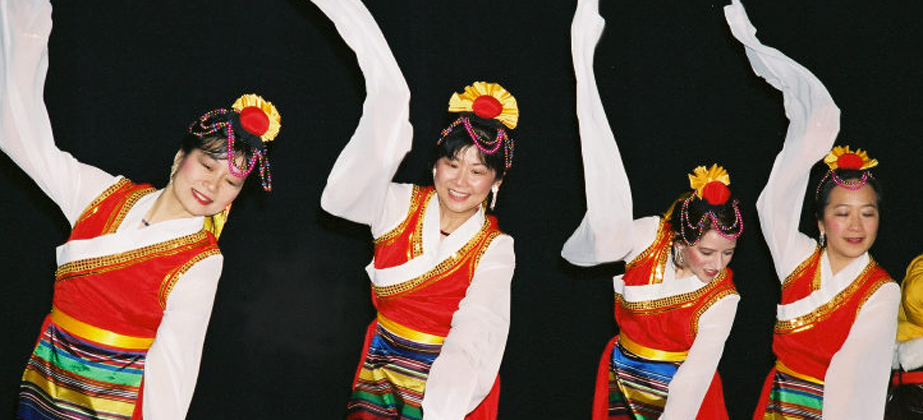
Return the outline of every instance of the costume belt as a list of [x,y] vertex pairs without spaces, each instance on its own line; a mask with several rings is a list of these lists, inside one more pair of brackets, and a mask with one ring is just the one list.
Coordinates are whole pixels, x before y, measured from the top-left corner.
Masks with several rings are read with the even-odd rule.
[[619,342],[621,346],[632,353],[649,360],[674,362],[677,361],[684,361],[688,354],[688,351],[683,351],[679,352],[654,349],[635,342],[628,337],[624,332],[620,332],[619,337]]
[[70,333],[87,340],[113,347],[130,350],[146,350],[151,347],[154,337],[140,337],[123,335],[94,326],[78,320],[67,314],[55,306],[53,306],[50,318],[53,323]]
[[824,385],[824,381],[820,379],[804,374],[795,371],[788,367],[783,364],[781,360],[777,360],[775,366],[777,371],[794,377],[799,379],[820,385]]
[[443,344],[445,337],[426,333],[414,330],[410,328],[388,319],[382,314],[379,312],[377,316],[377,321],[378,325],[399,336],[419,343],[434,344]]

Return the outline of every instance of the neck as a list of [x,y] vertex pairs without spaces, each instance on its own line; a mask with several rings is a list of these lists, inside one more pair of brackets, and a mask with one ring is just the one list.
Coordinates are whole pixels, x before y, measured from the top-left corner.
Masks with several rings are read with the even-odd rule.
[[171,182],[161,193],[143,219],[150,224],[186,217],[193,216],[187,212],[177,200],[172,189],[173,186]]
[[857,258],[846,258],[829,252],[829,250],[825,250],[832,274],[835,275],[844,269]]
[[469,212],[459,213],[451,212],[440,206],[440,230],[448,233],[452,233],[474,215],[477,211],[476,207]]

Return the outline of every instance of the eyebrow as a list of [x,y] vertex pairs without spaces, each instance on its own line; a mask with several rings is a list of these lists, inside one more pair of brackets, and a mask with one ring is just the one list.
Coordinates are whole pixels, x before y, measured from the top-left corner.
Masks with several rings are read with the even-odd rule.
[[873,208],[877,209],[878,205],[875,203],[869,203],[856,205],[845,203],[840,203],[842,204],[838,204],[834,205],[834,209],[840,208],[842,207],[851,208],[855,207],[864,208]]

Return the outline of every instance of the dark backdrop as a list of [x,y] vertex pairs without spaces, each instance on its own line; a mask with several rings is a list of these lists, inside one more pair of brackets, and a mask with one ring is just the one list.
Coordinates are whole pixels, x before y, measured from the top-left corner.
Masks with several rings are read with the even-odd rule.
[[[189,418],[341,418],[366,328],[373,315],[364,267],[371,255],[368,229],[330,216],[318,208],[325,177],[358,121],[365,90],[354,57],[322,13],[305,0],[132,2],[101,0],[93,2],[55,2],[46,100],[60,148],[109,172],[164,186],[177,142],[190,121],[208,109],[228,105],[239,94],[255,90],[275,103],[283,115],[283,129],[272,150],[274,192],[243,196],[236,204],[221,244],[226,259]],[[369,7],[390,43],[411,88],[415,146],[396,178],[402,181],[425,181],[427,151],[447,121],[445,109],[450,93],[475,80],[498,81],[515,94],[521,107],[515,164],[497,205],[502,227],[516,238],[517,268],[513,285],[512,324],[502,372],[501,419],[588,419],[597,362],[605,343],[613,334],[611,277],[620,267],[574,268],[559,258],[560,247],[584,214],[584,197],[574,105],[574,85],[569,46],[569,29],[575,2],[470,0],[463,2],[370,2]],[[780,147],[787,124],[778,92],[753,75],[741,47],[726,29],[721,2],[603,1],[602,12],[608,23],[596,55],[597,80],[631,180],[637,216],[656,214],[688,186],[685,175],[695,165],[722,162],[732,175],[734,193],[742,200],[747,229],[732,263],[742,300],[720,367],[733,419],[748,418],[771,360],[770,339],[778,286],[752,207]],[[774,0],[745,4],[761,39],[807,66],[824,82],[843,111],[840,139],[869,149],[882,165],[875,171],[887,188],[875,258],[898,279],[921,246],[919,163],[923,87],[917,74],[921,56],[920,8],[898,3]],[[55,247],[66,239],[68,225],[53,203],[5,156],[0,156],[3,288],[0,297],[0,414],[14,411],[18,381],[51,299]]]

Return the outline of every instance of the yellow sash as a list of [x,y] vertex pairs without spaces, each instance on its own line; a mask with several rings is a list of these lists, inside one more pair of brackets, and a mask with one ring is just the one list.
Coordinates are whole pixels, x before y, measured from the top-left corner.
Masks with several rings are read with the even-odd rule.
[[443,344],[445,337],[430,334],[417,331],[388,319],[378,312],[377,321],[379,325],[401,337],[409,339],[416,342],[430,344]]
[[154,338],[139,337],[124,335],[113,332],[85,323],[74,318],[62,311],[57,307],[53,306],[51,314],[51,321],[55,324],[68,332],[73,334],[81,338],[89,340],[112,347],[131,350],[146,350],[152,345]]
[[624,348],[632,353],[649,360],[662,361],[668,361],[672,362],[685,360],[688,354],[688,351],[676,352],[660,350],[647,347],[633,341],[624,333],[620,333],[619,338],[619,342]]

